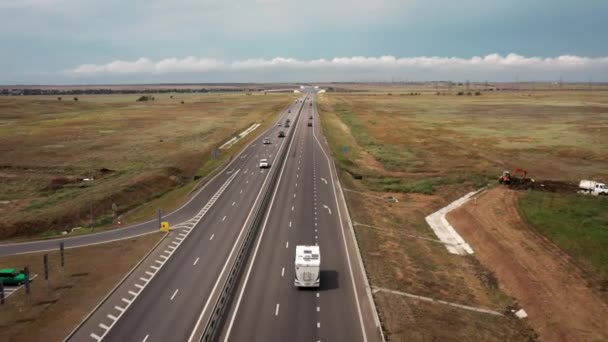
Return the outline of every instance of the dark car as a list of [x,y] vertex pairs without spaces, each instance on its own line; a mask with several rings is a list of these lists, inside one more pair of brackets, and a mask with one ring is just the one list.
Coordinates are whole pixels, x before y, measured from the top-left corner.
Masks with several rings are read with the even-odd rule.
[[310,120],[309,119],[308,124],[309,127],[313,126],[313,124],[312,120]]
[[278,136],[280,138],[286,137],[285,136],[285,132],[283,131],[279,131]]

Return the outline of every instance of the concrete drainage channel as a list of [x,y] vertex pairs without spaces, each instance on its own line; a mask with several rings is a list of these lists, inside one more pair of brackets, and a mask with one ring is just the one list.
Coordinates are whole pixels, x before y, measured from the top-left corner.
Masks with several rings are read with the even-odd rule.
[[[64,341],[92,339],[98,341],[102,340],[105,336],[156,275],[203,217],[240,172],[239,168],[224,183],[194,218],[176,225],[172,230],[179,232],[173,239],[167,239],[168,234],[156,244],[150,251],[89,314],[66,338]],[[107,301],[116,293],[122,293],[120,302],[111,303]],[[148,266],[143,268],[144,262]]]
[[[276,185],[281,167],[286,161],[288,147],[291,142],[295,133],[287,134],[287,140],[278,154],[279,165],[271,170],[272,174],[264,192],[262,200],[248,229],[245,237],[220,293],[200,339],[201,342],[209,342],[213,340],[221,327],[226,314],[226,310],[230,305],[234,290],[236,287],[244,266],[249,255],[254,241],[265,214],[271,198],[272,190]],[[294,133],[306,99],[305,97],[294,121]]]

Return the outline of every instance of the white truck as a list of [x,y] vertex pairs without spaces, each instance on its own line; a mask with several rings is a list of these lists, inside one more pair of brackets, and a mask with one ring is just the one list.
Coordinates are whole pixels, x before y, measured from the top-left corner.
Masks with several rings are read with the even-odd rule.
[[598,182],[591,180],[581,180],[579,184],[579,188],[581,193],[587,193],[595,195],[607,195],[608,197],[608,187],[603,183]]
[[295,263],[295,270],[294,285],[297,287],[320,287],[320,262],[321,262],[319,246],[299,245],[296,246]]

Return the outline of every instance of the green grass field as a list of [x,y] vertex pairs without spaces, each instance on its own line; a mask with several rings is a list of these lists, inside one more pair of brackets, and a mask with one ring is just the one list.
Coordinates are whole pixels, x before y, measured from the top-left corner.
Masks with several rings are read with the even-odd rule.
[[526,192],[520,202],[520,210],[524,215],[528,222],[532,224],[536,229],[585,266],[587,270],[598,275],[608,282],[608,198],[579,195],[569,195],[535,192]]

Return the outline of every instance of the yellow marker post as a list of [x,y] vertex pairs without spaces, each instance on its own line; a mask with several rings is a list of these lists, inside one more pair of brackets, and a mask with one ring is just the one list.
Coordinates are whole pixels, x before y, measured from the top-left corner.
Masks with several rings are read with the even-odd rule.
[[169,230],[169,222],[165,221],[161,222],[161,224],[160,231],[163,232],[168,232]]

